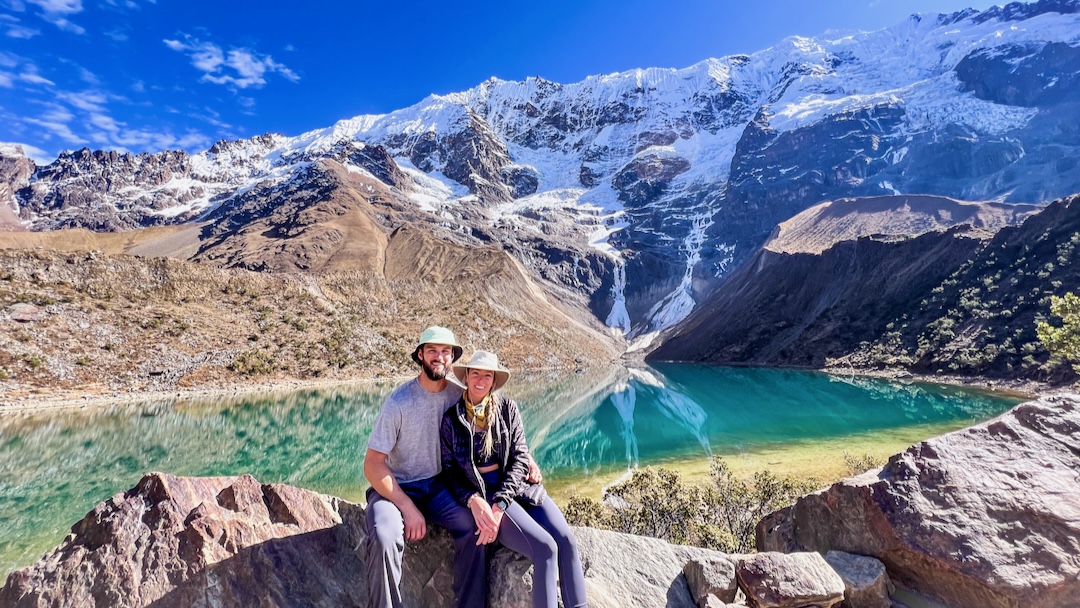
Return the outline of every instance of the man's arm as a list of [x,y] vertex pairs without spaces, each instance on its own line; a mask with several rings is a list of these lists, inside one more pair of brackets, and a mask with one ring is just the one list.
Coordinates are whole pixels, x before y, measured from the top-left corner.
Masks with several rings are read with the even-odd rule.
[[365,455],[363,468],[365,477],[374,489],[378,493],[398,507],[403,517],[406,541],[418,541],[426,535],[426,523],[425,519],[408,495],[402,490],[386,463],[387,454],[369,448]]

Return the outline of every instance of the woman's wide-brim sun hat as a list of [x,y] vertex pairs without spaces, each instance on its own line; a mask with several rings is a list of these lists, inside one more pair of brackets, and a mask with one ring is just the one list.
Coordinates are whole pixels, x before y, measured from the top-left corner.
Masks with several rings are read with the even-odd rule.
[[456,361],[460,358],[463,352],[463,348],[459,345],[453,332],[447,328],[439,326],[431,326],[424,330],[419,338],[418,345],[414,350],[411,355],[412,360],[418,364],[422,364],[420,357],[420,352],[425,344],[435,344],[448,345],[453,347],[453,360]]
[[510,372],[501,365],[496,354],[488,351],[477,350],[471,357],[468,362],[454,365],[452,366],[455,376],[463,382],[467,384],[467,376],[470,369],[484,370],[494,372],[494,380],[491,391],[494,391],[502,387],[510,378]]

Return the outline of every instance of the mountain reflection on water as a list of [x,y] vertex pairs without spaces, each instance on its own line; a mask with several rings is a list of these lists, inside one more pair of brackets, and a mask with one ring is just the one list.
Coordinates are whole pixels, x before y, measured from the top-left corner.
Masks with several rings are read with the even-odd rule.
[[[284,482],[359,501],[363,495],[362,454],[378,409],[394,385],[365,383],[325,389],[197,401],[179,400],[72,410],[0,414],[0,575],[30,563],[59,541],[95,504],[134,486],[145,472],[160,471],[181,475],[234,475],[249,473],[264,482]],[[706,459],[713,454],[739,454],[764,446],[807,441],[823,441],[856,434],[935,423],[949,423],[953,429],[994,416],[1020,400],[1014,398],[953,388],[783,370],[721,368],[690,365],[660,365],[591,370],[585,373],[516,374],[504,391],[520,403],[530,446],[551,484],[586,481],[601,474],[678,459]]]
[[1015,397],[955,387],[788,370],[716,367],[681,364],[658,364],[651,367],[619,368],[595,383],[592,391],[564,391],[565,406],[540,412],[524,406],[526,425],[532,448],[542,466],[555,474],[586,475],[615,467],[631,468],[661,461],[742,453],[767,446],[827,439],[905,427],[950,423],[956,428],[997,415],[1021,400]]

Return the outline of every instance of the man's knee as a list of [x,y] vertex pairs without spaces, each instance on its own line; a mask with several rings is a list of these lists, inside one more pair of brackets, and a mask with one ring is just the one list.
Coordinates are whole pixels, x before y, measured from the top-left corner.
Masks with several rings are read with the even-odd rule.
[[402,516],[397,507],[388,501],[382,500],[369,503],[365,519],[367,533],[369,541],[384,552],[401,549],[404,544],[404,524]]

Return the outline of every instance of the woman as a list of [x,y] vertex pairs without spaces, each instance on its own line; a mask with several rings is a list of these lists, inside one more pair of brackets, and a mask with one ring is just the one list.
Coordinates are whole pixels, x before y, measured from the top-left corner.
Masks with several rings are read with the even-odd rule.
[[526,481],[529,459],[519,409],[513,400],[494,394],[509,379],[510,373],[500,365],[494,352],[476,351],[468,362],[453,366],[455,375],[467,385],[462,398],[443,415],[440,434],[443,474],[447,485],[458,501],[471,510],[479,532],[478,544],[488,544],[495,540],[533,562],[533,608],[555,608],[557,604],[556,581],[558,577],[565,608],[587,607],[584,579],[574,536],[561,512],[540,484],[530,484]]

